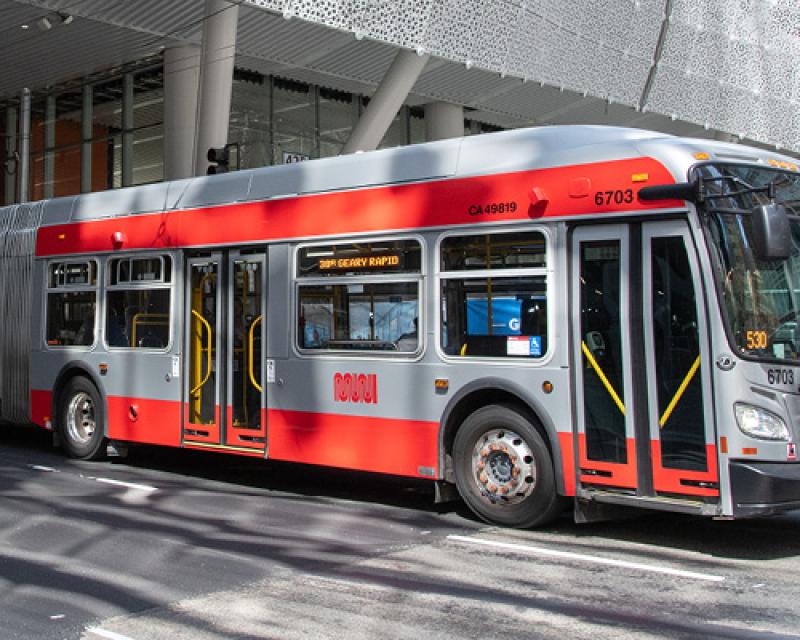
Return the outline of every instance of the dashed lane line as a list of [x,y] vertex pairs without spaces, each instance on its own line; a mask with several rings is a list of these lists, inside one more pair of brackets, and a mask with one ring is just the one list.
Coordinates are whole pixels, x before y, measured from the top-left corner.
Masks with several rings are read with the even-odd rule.
[[447,539],[458,543],[491,547],[529,555],[537,555],[569,560],[599,564],[675,576],[685,578],[714,582],[721,582],[725,580],[724,576],[672,568],[664,566],[633,562],[591,555],[545,548],[457,535],[448,535]]
[[100,638],[108,640],[134,640],[128,636],[97,627],[93,627],[85,630],[82,640],[96,640]]
[[[137,483],[122,481],[110,478],[88,476],[81,474],[74,474],[79,477],[101,483],[113,485],[146,492],[151,492],[158,491],[157,487]],[[58,469],[41,465],[31,464],[27,466],[32,470],[44,472],[58,473],[62,472]]]
[[153,492],[159,489],[156,487],[135,483],[116,480],[108,478],[97,477],[93,478],[98,482],[118,486],[149,492]]

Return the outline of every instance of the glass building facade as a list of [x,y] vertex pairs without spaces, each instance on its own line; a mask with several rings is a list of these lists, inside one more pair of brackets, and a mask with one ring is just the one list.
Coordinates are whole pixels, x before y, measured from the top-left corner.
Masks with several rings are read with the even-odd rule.
[[[161,60],[154,60],[129,70],[113,72],[84,81],[32,93],[29,200],[34,200],[164,181],[164,72]],[[244,169],[338,155],[368,103],[369,97],[236,68],[234,73],[228,141],[233,146],[232,169]],[[424,108],[403,106],[379,146],[383,148],[425,142]],[[6,180],[0,182],[0,202],[15,202],[15,183],[18,160],[8,152],[5,161]],[[0,107],[7,113],[0,120],[0,128],[18,120],[19,101],[10,101]],[[497,130],[492,125],[465,120],[465,135]],[[15,128],[10,130],[12,147],[17,133]]]

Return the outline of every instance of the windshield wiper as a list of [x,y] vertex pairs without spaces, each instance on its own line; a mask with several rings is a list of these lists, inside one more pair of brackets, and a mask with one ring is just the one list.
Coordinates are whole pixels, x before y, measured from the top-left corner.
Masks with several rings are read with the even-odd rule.
[[[751,185],[737,176],[718,176],[716,177],[707,177],[701,178],[698,187],[698,201],[702,202],[707,199],[711,200],[716,199],[739,197],[737,196],[759,193],[766,193],[771,202],[775,200],[775,183],[771,182],[763,186],[755,186]],[[721,183],[726,181],[730,181],[741,188],[739,190],[716,194],[707,193],[706,184],[718,182]],[[714,209],[717,211],[728,212],[721,209]],[[732,210],[730,212],[740,212],[740,210]]]

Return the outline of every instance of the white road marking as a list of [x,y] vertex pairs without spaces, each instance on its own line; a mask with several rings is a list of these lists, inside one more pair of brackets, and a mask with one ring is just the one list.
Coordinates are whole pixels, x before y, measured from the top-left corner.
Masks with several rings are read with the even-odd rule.
[[725,580],[724,576],[689,571],[656,565],[652,565],[564,551],[543,548],[455,535],[449,535],[447,539],[462,543],[487,546],[533,555],[540,555],[571,560],[621,567],[694,579],[715,582],[720,582]]
[[86,630],[86,632],[95,636],[103,638],[107,638],[109,640],[134,640],[128,636],[123,635],[115,632],[96,627],[93,627]]
[[[80,477],[98,482],[124,487],[130,489],[147,492],[153,492],[159,489],[156,487],[135,483],[121,481],[109,478],[96,477],[92,476],[86,476],[80,473]],[[29,464],[28,467],[33,470],[47,472],[61,473],[62,472],[58,469],[41,465]]]
[[29,467],[33,470],[48,472],[59,472],[57,469],[50,467],[39,465],[29,465]]
[[155,487],[134,483],[126,482],[113,479],[105,478],[101,478],[99,477],[94,479],[98,482],[124,487],[137,490],[149,492],[153,492],[159,490]]

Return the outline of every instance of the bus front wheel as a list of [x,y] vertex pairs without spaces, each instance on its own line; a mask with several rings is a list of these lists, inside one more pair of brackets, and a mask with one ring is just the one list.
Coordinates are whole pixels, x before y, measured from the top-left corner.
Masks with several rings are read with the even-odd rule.
[[78,376],[70,379],[59,396],[58,423],[63,448],[70,457],[88,460],[98,459],[104,456],[105,450],[103,407],[100,395],[94,384],[84,377]]
[[554,519],[561,511],[563,504],[557,493],[551,455],[541,435],[528,419],[510,407],[502,405],[490,405],[477,410],[466,418],[456,435],[453,452],[457,488],[462,498],[474,513],[487,522],[504,526],[524,528],[542,525]]

